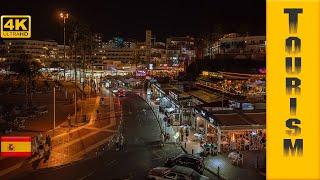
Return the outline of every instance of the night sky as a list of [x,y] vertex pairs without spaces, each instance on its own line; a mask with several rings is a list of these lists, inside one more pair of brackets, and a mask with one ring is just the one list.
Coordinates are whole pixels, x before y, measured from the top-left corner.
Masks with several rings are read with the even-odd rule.
[[126,38],[131,38],[144,40],[145,30],[148,28],[152,30],[158,40],[164,40],[165,37],[172,36],[182,36],[186,35],[199,36],[209,32],[221,32],[225,33],[232,32],[247,32],[254,35],[265,35],[265,0],[157,0],[126,0],[63,0],[50,1],[46,0],[1,0],[0,7],[0,15],[23,14],[29,14],[32,18],[32,39],[53,39],[62,42],[62,24],[59,18],[59,10],[68,10],[72,16],[89,25],[92,31],[102,33],[105,40],[115,36],[122,36]]

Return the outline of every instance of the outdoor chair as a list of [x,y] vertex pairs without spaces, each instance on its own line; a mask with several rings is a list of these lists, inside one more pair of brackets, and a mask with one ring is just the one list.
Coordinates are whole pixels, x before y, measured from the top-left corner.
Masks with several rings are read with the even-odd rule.
[[240,152],[239,157],[237,160],[237,166],[240,161],[243,166],[243,153],[242,155]]

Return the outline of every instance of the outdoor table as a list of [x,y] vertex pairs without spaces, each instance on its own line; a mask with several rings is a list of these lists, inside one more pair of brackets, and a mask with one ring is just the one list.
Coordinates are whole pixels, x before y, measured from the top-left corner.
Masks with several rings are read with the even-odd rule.
[[204,144],[203,147],[204,149],[211,148],[211,144]]
[[203,136],[203,135],[199,133],[195,133],[194,135],[198,140],[202,140]]
[[240,154],[239,156],[239,153],[235,152],[231,152],[228,154],[228,158],[234,160],[238,158],[239,158]]

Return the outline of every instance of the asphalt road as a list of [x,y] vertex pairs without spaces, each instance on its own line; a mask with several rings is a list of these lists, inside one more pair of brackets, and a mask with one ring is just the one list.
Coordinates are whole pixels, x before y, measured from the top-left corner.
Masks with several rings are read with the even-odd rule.
[[[10,178],[13,179],[44,179],[48,180],[53,179],[60,179],[58,180],[68,179],[145,179],[148,170],[154,167],[162,166],[166,159],[179,154],[183,152],[179,146],[172,144],[167,144],[163,147],[160,146],[160,130],[156,118],[147,103],[140,97],[132,93],[128,93],[127,97],[120,98],[120,104],[122,108],[120,131],[124,137],[124,146],[123,150],[117,152],[114,148],[104,152],[99,156],[94,156],[94,158],[85,159],[72,164],[51,168],[24,172]],[[205,174],[213,179],[216,178],[206,171]],[[95,152],[87,152],[90,154],[95,154]]]

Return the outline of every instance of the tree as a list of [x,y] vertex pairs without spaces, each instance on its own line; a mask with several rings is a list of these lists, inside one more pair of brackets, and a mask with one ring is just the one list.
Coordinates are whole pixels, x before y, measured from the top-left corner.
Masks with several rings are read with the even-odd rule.
[[[74,63],[74,68],[80,67],[82,70],[82,72],[80,75],[82,74],[83,78],[86,70],[88,66],[89,63],[92,69],[93,68],[93,56],[94,52],[98,46],[93,33],[91,31],[89,27],[84,23],[80,21],[75,18],[72,18],[70,22],[68,23],[67,32],[69,39],[69,44],[71,45],[73,53],[75,58]],[[85,83],[84,81],[82,84],[82,88],[84,89]],[[79,54],[81,58],[79,60]],[[92,70],[92,74],[93,73],[93,69]],[[89,81],[92,82],[92,80]],[[92,87],[91,90],[92,92]]]
[[22,78],[24,80],[25,84],[25,90],[26,104],[28,108],[31,104],[31,98],[30,94],[31,90],[31,84],[33,79],[40,74],[39,71],[42,67],[41,63],[39,61],[33,60],[29,54],[21,54],[18,59],[14,60],[9,64],[10,68],[10,71],[17,73],[18,77]]

